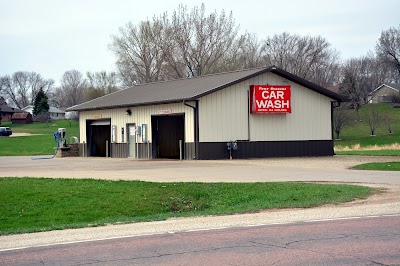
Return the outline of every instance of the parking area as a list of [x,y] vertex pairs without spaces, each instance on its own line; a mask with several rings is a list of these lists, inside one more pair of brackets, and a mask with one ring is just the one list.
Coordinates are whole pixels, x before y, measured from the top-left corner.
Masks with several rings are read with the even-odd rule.
[[[360,183],[400,185],[400,176],[399,172],[367,171],[351,170],[350,167],[362,163],[384,161],[398,161],[399,157],[370,157],[348,156],[320,157],[294,158],[279,158],[248,160],[224,160],[202,161],[156,160],[144,160],[101,158],[83,158],[79,157],[73,158],[63,158],[32,160],[32,157],[23,156],[19,157],[0,157],[0,177],[14,176],[21,177],[25,176],[36,177],[71,178],[90,178],[116,180],[138,180],[160,182],[260,182],[283,181],[306,181]],[[42,156],[46,158],[51,156]]]

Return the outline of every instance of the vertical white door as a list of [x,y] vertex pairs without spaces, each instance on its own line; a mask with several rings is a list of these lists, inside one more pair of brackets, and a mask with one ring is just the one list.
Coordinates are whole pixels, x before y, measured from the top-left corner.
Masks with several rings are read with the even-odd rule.
[[128,125],[128,133],[129,157],[134,158],[136,158],[136,128],[135,124],[132,124]]

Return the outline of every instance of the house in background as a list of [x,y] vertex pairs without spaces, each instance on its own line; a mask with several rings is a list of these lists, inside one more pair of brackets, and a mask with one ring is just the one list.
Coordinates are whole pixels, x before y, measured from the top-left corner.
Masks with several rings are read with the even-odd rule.
[[[65,119],[65,111],[60,110],[59,108],[53,107],[49,107],[50,118],[53,120],[56,120]],[[32,115],[33,115],[33,110],[34,106],[32,105],[30,105],[23,108],[22,109],[23,111],[28,112]]]
[[79,113],[76,111],[66,111],[67,108],[65,107],[60,107],[60,111],[61,110],[65,112],[65,119],[70,120],[78,120],[79,118]]
[[395,96],[400,97],[400,84],[382,84],[376,89],[370,93],[370,103],[391,103],[392,101],[392,97]]
[[14,113],[18,113],[23,112],[23,111],[17,108],[11,107],[9,106],[3,97],[0,97],[0,106],[1,122],[6,122],[11,121],[12,117]]

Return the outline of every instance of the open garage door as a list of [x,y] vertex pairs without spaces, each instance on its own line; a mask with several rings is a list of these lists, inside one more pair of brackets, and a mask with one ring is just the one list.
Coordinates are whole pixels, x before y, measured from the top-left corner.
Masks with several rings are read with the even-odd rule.
[[184,114],[177,114],[179,115],[152,116],[152,140],[153,158],[159,158],[180,159],[179,139],[182,141],[182,155],[184,158],[184,150],[183,150],[185,141],[184,138],[184,120]]
[[87,127],[87,136],[89,155],[99,157],[107,157],[110,150],[111,142],[111,123],[110,118],[106,120],[92,120],[87,122],[88,126]]

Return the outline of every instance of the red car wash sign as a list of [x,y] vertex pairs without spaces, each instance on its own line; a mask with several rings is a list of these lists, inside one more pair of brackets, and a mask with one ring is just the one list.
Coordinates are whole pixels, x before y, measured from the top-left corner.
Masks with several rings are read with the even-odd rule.
[[290,95],[291,86],[271,85],[251,85],[250,88],[251,98],[250,96],[251,112],[252,114],[265,113],[291,113],[291,106]]

